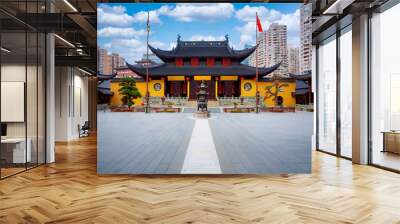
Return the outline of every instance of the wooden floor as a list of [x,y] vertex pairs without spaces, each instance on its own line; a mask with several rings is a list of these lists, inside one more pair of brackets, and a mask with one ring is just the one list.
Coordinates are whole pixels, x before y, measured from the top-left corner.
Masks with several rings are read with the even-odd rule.
[[40,167],[0,181],[0,223],[173,223],[323,223],[400,223],[400,175],[368,166],[353,165],[348,161],[317,152],[313,153],[313,175],[251,176],[241,175],[233,176],[97,176],[96,171],[96,138],[86,138],[86,139],[68,144],[58,144],[55,164]]

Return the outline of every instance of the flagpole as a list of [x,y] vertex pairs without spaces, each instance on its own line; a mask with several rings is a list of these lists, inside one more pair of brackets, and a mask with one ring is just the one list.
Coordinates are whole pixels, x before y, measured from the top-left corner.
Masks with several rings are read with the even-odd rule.
[[257,23],[258,15],[256,11],[256,22],[255,26],[256,36],[256,81],[256,113],[260,112],[259,111],[259,106],[260,94],[258,88],[258,30]]
[[147,45],[146,52],[146,72],[146,89],[145,98],[146,102],[145,113],[149,113],[150,112],[149,97],[150,97],[149,94],[149,69],[148,71],[149,63],[149,33],[150,29],[149,22],[149,12],[147,12],[147,41],[146,47]]

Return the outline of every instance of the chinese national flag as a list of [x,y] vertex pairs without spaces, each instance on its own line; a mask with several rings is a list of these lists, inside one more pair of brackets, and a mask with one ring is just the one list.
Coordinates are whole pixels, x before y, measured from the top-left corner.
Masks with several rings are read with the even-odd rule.
[[256,23],[258,32],[263,32],[263,31],[262,27],[261,22],[257,14],[256,15]]

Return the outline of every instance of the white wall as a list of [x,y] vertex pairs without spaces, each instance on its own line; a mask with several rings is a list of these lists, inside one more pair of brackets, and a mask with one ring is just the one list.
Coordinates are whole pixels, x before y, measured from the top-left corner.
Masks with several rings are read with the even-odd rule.
[[58,141],[67,141],[79,138],[78,125],[83,125],[88,119],[88,78],[81,72],[75,68],[69,67],[56,67],[55,100],[55,140]]
[[[29,130],[35,131],[36,135],[36,128],[37,114],[31,111],[36,111],[37,103],[37,96],[36,90],[37,80],[31,78],[32,73],[36,75],[36,66],[29,66],[25,67],[25,64],[3,64],[1,67],[1,81],[8,82],[22,82],[26,83],[26,72],[28,72],[27,101],[27,107],[28,133],[28,138],[31,131]],[[25,122],[7,122],[7,133],[9,137],[25,137]],[[44,105],[40,104],[39,108]],[[6,108],[2,108],[2,110],[6,110]],[[38,101],[41,103],[43,101]],[[24,108],[21,109],[24,110]]]
[[313,150],[317,148],[316,145],[317,140],[316,125],[317,124],[316,119],[317,119],[316,114],[316,108],[317,110],[316,104],[317,100],[316,96],[317,96],[316,92],[317,86],[316,87],[317,82],[316,78],[317,74],[316,70],[317,66],[316,67],[317,63],[316,58],[317,50],[315,45],[313,45],[312,48],[312,70],[311,68],[312,74],[312,89],[314,100],[314,104],[313,123],[313,134],[311,138],[312,138],[312,148]]
[[[1,82],[16,82],[25,83],[26,89],[20,89],[19,92],[13,94],[24,94],[26,90],[26,101],[22,95],[22,106],[14,108],[1,107],[2,113],[22,113],[22,121],[16,122],[5,122],[7,125],[7,138],[24,138],[26,135],[29,140],[29,147],[31,150],[32,162],[37,162],[36,159],[39,159],[38,163],[44,163],[45,138],[44,140],[45,133],[44,126],[45,126],[44,103],[45,96],[44,83],[44,76],[41,66],[31,65],[25,66],[25,63],[21,64],[15,63],[6,63],[1,65]],[[11,93],[4,92],[5,89],[2,89],[2,98],[13,99],[9,96],[6,95]],[[26,112],[26,121],[24,116]]]

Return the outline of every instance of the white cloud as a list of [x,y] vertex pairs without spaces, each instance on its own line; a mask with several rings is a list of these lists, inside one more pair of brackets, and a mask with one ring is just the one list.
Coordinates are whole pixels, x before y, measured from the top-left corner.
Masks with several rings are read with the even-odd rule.
[[168,46],[167,50],[171,50],[176,47],[177,43],[176,45],[176,42],[172,42],[169,44],[169,48]]
[[99,30],[98,31],[98,35],[101,37],[124,37],[122,38],[130,37],[141,36],[146,35],[146,30],[136,30],[133,28],[128,28],[110,27],[106,27]]
[[190,4],[186,3],[182,3],[180,4],[176,4],[175,8],[168,8],[164,7],[158,11],[161,15],[164,15],[175,18],[176,20],[185,22],[198,21],[214,22],[230,18],[234,13],[234,8],[233,4],[227,3],[194,3]]
[[164,15],[168,13],[172,8],[173,10],[173,7],[168,5],[165,5],[161,6],[158,10],[157,8],[157,12],[161,15]]
[[108,11],[110,11],[121,14],[126,12],[126,8],[124,6],[118,5],[120,6],[107,7],[106,5],[106,9],[111,9]]
[[102,9],[103,8],[98,8],[97,11],[97,19],[99,24],[108,24],[118,26],[124,26],[129,25],[132,21],[132,17],[125,13],[121,14],[114,13],[112,12],[108,12]]
[[154,47],[157,48],[164,49],[166,46],[166,44],[160,41],[150,41],[149,44]]
[[223,36],[215,36],[209,35],[205,36],[201,35],[195,35],[190,38],[191,41],[220,41],[225,40],[225,37]]
[[237,45],[238,48],[244,48],[245,45],[255,45],[255,39],[256,25],[254,21],[252,22],[248,22],[244,24],[245,25],[239,27],[239,26],[235,28],[240,34],[239,38],[239,42]]
[[253,38],[251,35],[243,34],[241,35],[240,36],[240,43],[243,45],[247,44],[252,42]]
[[[143,11],[142,11],[133,15],[133,18],[134,22],[145,23],[147,22],[147,12]],[[160,20],[158,11],[152,10],[154,11],[149,11],[149,17],[150,23],[161,23],[161,20]]]
[[[126,9],[123,5],[115,6],[110,6],[102,4],[98,8],[98,23],[104,25],[110,25],[123,27],[124,26],[128,26],[135,22],[140,23],[147,23],[147,12],[143,11],[138,12],[132,15],[126,14]],[[158,10],[153,10],[149,12],[150,22],[153,23],[161,23]],[[161,13],[166,10],[164,6],[159,9]]]
[[133,22],[133,18],[129,15],[125,13],[126,9],[122,6],[115,6],[111,7],[106,5],[102,5],[98,8],[97,12],[98,16],[97,16],[99,25],[100,24],[106,24],[118,26],[125,26],[129,25]]
[[[261,20],[264,32],[272,22],[286,25],[288,29],[288,46],[297,46],[299,43],[299,24],[300,20],[299,15],[299,9],[291,13],[283,13],[279,11],[270,9],[264,6],[254,7],[247,5],[236,11],[232,4],[222,3],[195,3],[189,4],[164,5],[157,9],[150,11],[150,23],[162,23],[162,16],[173,18],[178,21],[185,22],[197,21],[208,22],[222,21],[231,18],[236,18],[239,22],[234,29],[237,33],[230,43],[236,49],[243,49],[247,44],[254,45],[256,29],[255,20],[255,13],[257,12]],[[128,14],[126,8],[122,6],[109,6],[100,4],[98,10],[98,22],[105,28],[99,29],[98,33],[100,37],[109,37],[108,42],[104,43],[103,47],[107,48],[110,52],[120,53],[128,62],[133,63],[141,58],[146,51],[145,36],[146,30],[138,30],[132,27],[135,23],[146,23],[147,19],[147,12],[143,11],[133,14]],[[189,40],[197,41],[202,40],[208,41],[225,40],[225,36],[219,36],[207,35],[207,31],[191,36]],[[168,50],[176,47],[176,42],[162,42],[153,40],[149,43],[156,48]]]
[[295,36],[295,34],[297,34],[299,38],[300,26],[300,11],[299,9],[294,12],[295,13],[286,14],[282,14],[279,20],[273,21],[277,23],[287,25],[288,31],[288,35],[291,36]]
[[[127,62],[132,64],[141,59],[146,52],[147,50],[145,40],[143,40],[135,38],[115,38],[106,43],[104,43],[101,47],[105,48],[110,52],[117,53],[124,57]],[[168,44],[164,44],[166,43],[160,41],[154,40],[155,41],[151,41],[148,43],[154,47],[164,49],[172,49],[172,43]]]
[[118,53],[128,61],[128,63],[133,63],[138,60],[142,58],[143,54],[146,50],[146,48],[145,44],[141,41],[137,39],[131,38],[125,38],[127,39],[120,38],[116,38],[114,39],[113,39],[109,42],[104,44],[103,47],[107,48],[108,52]]
[[286,14],[276,10],[272,10],[267,8],[263,6],[257,7],[252,7],[247,5],[240,9],[235,12],[235,18],[244,23],[242,25],[235,28],[240,34],[240,41],[239,46],[243,46],[247,44],[255,45],[255,35],[256,31],[255,16],[257,12],[262,24],[263,29],[265,32],[272,23],[276,23],[287,26],[288,40],[288,44],[295,46],[299,44],[299,40],[300,16],[300,11],[296,10],[295,12]]

